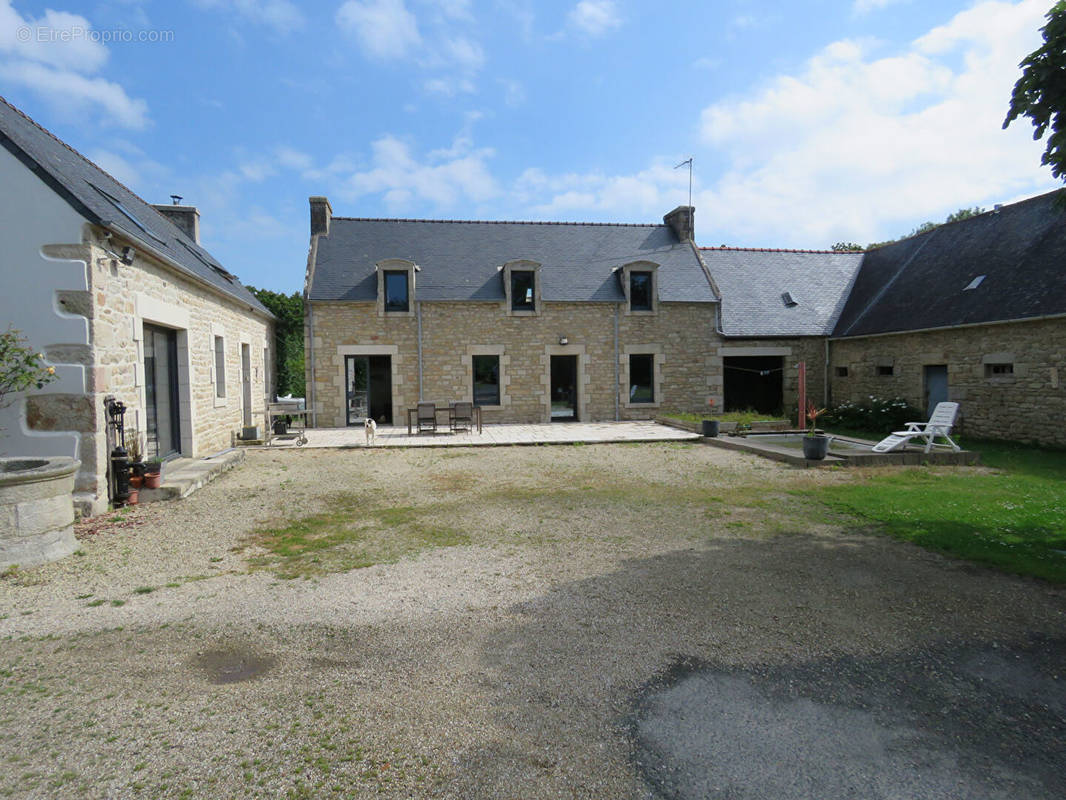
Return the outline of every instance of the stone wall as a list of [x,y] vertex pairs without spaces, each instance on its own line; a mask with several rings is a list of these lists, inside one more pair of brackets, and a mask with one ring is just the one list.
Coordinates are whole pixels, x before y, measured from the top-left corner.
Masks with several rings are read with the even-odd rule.
[[800,362],[806,362],[807,388],[807,399],[821,406],[826,404],[825,366],[825,339],[821,337],[797,337],[793,338],[767,338],[747,339],[731,338],[721,341],[712,361],[721,375],[725,357],[750,356],[782,356],[783,360],[782,402],[785,417],[794,422],[798,422],[798,366]]
[[[231,299],[180,274],[136,248],[134,264],[124,265],[104,251],[118,252],[126,244],[116,239],[105,243],[102,230],[86,224],[83,244],[48,246],[43,249],[51,257],[84,260],[88,267],[88,292],[58,292],[57,301],[66,312],[88,317],[91,344],[45,355],[85,365],[84,394],[46,394],[27,397],[26,417],[29,428],[39,431],[69,430],[80,434],[79,457],[83,463],[74,487],[80,511],[95,514],[107,507],[108,497],[106,478],[108,455],[104,398],[110,394],[127,405],[126,428],[146,431],[143,324],[148,323],[177,331],[181,456],[202,457],[230,446],[243,421],[241,370],[241,344],[249,345],[252,382],[252,423],[264,427],[268,372],[266,348],[273,348],[272,323]],[[226,363],[226,397],[216,398],[214,378],[214,335],[224,336]]]
[[[650,419],[665,410],[698,412],[706,408],[709,395],[720,401],[720,372],[712,363],[714,332],[714,306],[694,303],[661,303],[656,315],[618,315],[618,355],[616,376],[614,304],[544,302],[535,316],[509,316],[499,302],[421,302],[423,399],[439,403],[472,399],[472,356],[492,353],[500,356],[501,403],[483,410],[484,422],[540,423],[549,421],[550,356],[577,355],[579,420],[614,420],[625,419]],[[405,410],[419,401],[418,315],[378,315],[374,303],[314,303],[311,309],[306,363],[309,399],[313,396],[319,427],[345,426],[344,355],[390,355],[392,363],[393,414],[396,425],[405,422]],[[649,352],[655,355],[656,403],[628,404],[628,354]]]
[[[925,365],[947,365],[949,399],[960,403],[959,433],[980,438],[1007,439],[1066,447],[1066,431],[1061,423],[1066,414],[1066,319],[977,326],[936,331],[831,341],[831,382],[833,402],[860,401],[871,395],[881,398],[899,396],[920,409],[927,407],[923,373]],[[1012,374],[992,374],[991,364],[1011,364]],[[892,368],[892,375],[879,374],[878,367]],[[847,367],[847,377],[835,374],[840,367]]]

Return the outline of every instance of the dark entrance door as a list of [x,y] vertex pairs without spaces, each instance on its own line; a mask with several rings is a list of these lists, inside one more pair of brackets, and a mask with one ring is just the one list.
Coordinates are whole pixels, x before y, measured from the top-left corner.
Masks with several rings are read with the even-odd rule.
[[551,385],[550,389],[551,399],[551,410],[550,415],[551,421],[574,421],[578,420],[577,404],[578,398],[577,369],[577,356],[562,355],[558,356],[553,355],[550,359]]
[[144,361],[146,408],[145,424],[148,456],[162,458],[180,451],[180,409],[178,391],[177,346],[177,331],[144,324]]
[[749,357],[724,357],[724,399],[725,411],[741,411],[752,410],[762,414],[777,415],[783,411],[783,371],[784,359],[780,356],[753,356]]
[[924,370],[924,389],[927,419],[931,415],[933,410],[938,403],[948,401],[948,370],[946,365],[925,365]]
[[350,426],[362,425],[368,416],[383,424],[392,424],[391,371],[391,356],[370,356],[348,355],[346,359],[346,424]]

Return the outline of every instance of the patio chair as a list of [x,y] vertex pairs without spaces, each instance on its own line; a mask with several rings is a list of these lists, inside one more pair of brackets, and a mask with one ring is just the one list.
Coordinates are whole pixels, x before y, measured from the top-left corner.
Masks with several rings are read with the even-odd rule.
[[470,431],[472,427],[473,415],[473,404],[470,402],[457,402],[451,407],[450,423],[452,432],[463,430]]
[[434,403],[420,402],[417,406],[417,428],[418,434],[427,431],[436,432],[437,428],[436,407]]
[[[906,430],[894,432],[873,447],[873,452],[887,452],[900,448],[913,439],[924,441],[924,452],[929,453],[933,447],[949,447],[955,452],[962,450],[949,436],[957,418],[959,405],[953,402],[942,402],[937,404],[928,422],[906,422]],[[934,443],[937,436],[947,440],[947,444]]]

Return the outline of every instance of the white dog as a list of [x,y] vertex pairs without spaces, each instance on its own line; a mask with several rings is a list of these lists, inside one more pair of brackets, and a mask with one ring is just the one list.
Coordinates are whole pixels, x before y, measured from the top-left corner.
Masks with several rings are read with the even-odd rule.
[[376,422],[372,418],[367,417],[364,423],[366,439],[366,446],[372,446],[375,444],[375,440],[377,428]]

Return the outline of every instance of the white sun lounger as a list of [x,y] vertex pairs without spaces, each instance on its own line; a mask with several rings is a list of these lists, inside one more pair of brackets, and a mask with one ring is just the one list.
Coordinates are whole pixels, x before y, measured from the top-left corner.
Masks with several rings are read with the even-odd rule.
[[[887,452],[900,448],[913,439],[924,441],[924,452],[929,453],[933,447],[950,447],[955,453],[962,449],[951,439],[950,434],[958,413],[958,403],[950,402],[942,402],[937,404],[928,422],[906,422],[907,430],[894,432],[873,447],[873,452]],[[947,440],[947,444],[935,444],[934,441],[938,436]]]

